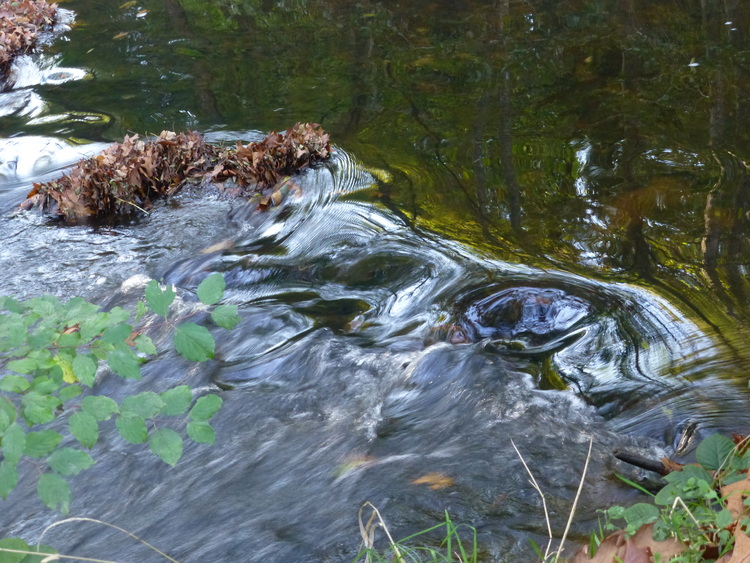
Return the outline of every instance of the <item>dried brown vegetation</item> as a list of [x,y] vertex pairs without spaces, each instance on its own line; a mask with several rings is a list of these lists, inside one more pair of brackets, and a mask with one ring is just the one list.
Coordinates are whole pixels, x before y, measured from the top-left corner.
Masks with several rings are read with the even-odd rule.
[[57,5],[48,3],[44,0],[28,0],[22,1],[0,0],[0,81],[6,80],[12,61],[17,57],[32,50],[37,43],[39,32],[53,25],[57,16]]
[[281,134],[274,131],[261,141],[244,145],[238,141],[236,147],[225,147],[207,144],[199,133],[177,133],[165,131],[155,140],[141,140],[137,135],[129,136],[97,155],[80,161],[71,171],[56,180],[35,185],[22,206],[26,209],[37,207],[70,223],[77,223],[88,220],[112,220],[132,218],[152,207],[154,200],[175,193],[189,181],[214,183],[232,195],[249,197],[259,193],[262,206],[265,196],[270,197],[286,176],[330,157],[329,135],[316,124],[298,124]]

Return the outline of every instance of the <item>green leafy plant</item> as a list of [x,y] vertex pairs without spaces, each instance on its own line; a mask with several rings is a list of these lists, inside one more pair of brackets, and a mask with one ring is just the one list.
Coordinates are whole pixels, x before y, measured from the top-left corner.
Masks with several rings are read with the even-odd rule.
[[[64,302],[51,295],[21,301],[0,296],[0,453],[0,498],[7,499],[19,481],[19,462],[26,457],[38,471],[29,471],[26,477],[31,478],[38,474],[37,492],[40,499],[48,508],[68,514],[72,493],[67,479],[93,466],[95,461],[88,451],[98,442],[100,424],[113,420],[122,439],[134,444],[148,443],[151,451],[167,464],[174,466],[183,454],[183,435],[163,423],[171,417],[176,420],[175,428],[184,427],[188,437],[195,442],[210,444],[216,439],[209,419],[221,408],[222,398],[211,394],[194,399],[193,392],[188,385],[180,385],[160,393],[145,391],[125,398],[118,403],[109,396],[95,394],[97,374],[106,369],[125,379],[141,379],[141,364],[158,352],[151,338],[133,325],[149,315],[160,317],[174,332],[173,342],[178,353],[188,360],[202,362],[214,357],[215,341],[208,328],[190,322],[176,323],[168,316],[177,292],[152,280],[146,285],[145,300],[138,302],[134,313],[117,306],[108,311],[77,297]],[[197,290],[198,298],[206,305],[212,306],[211,319],[220,327],[231,330],[239,321],[237,306],[218,304],[224,295],[225,283],[222,275],[215,272],[202,281]],[[78,442],[77,447],[62,446],[64,438],[58,420],[67,417],[67,432]],[[44,428],[54,423],[54,429]]]
[[[747,475],[750,468],[750,452],[747,439],[734,441],[717,434],[708,437],[700,443],[696,451],[696,464],[679,466],[663,478],[667,482],[655,495],[624,478],[625,481],[651,496],[651,502],[641,502],[629,507],[613,506],[604,511],[605,521],[598,533],[592,534],[588,555],[597,560],[596,553],[607,540],[604,533],[620,530],[629,538],[651,529],[645,541],[653,553],[658,554],[661,547],[655,542],[669,542],[670,562],[694,562],[711,561],[731,553],[733,557],[750,556],[750,538],[746,535],[749,523],[747,512],[749,504],[750,482]],[[619,521],[624,521],[624,527],[614,525]]]

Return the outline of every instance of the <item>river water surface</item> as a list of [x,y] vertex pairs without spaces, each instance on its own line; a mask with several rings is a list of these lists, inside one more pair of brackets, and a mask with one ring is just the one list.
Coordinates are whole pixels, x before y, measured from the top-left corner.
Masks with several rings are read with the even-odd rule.
[[[72,0],[63,4],[76,22],[14,71],[15,86],[0,94],[1,280],[4,294],[24,298],[47,293],[133,307],[150,277],[178,288],[178,314],[196,311],[195,287],[212,271],[225,274],[228,303],[238,304],[242,321],[233,331],[216,330],[217,359],[195,366],[168,352],[144,365],[141,383],[101,374],[100,392],[116,397],[183,384],[220,393],[225,405],[215,419],[216,445],[190,444],[174,469],[103,425],[93,467],[73,480],[71,514],[103,520],[130,530],[180,561],[353,561],[359,548],[357,510],[369,500],[400,538],[445,518],[474,526],[486,561],[533,560],[528,538],[542,544],[546,535],[541,505],[511,444],[513,439],[546,493],[555,534],[562,533],[592,438],[593,452],[574,531],[579,540],[595,524],[597,508],[637,498],[614,475],[654,483],[655,477],[618,463],[610,453],[619,447],[653,457],[689,458],[698,440],[714,432],[747,433],[750,302],[748,83],[750,10],[730,1],[715,9],[698,2],[496,1],[387,3],[320,1],[145,0],[125,4]],[[212,194],[185,192],[160,205],[138,223],[101,228],[55,226],[36,214],[15,211],[33,183],[129,134],[196,129],[215,142],[251,141],[298,121],[320,122],[337,148],[331,162],[299,175],[294,195],[268,212]],[[111,529],[78,522],[53,529],[43,539],[65,553],[123,561],[156,561],[158,556]],[[56,518],[36,500],[35,479],[28,478],[1,506],[1,530],[32,542]],[[415,481],[432,474],[445,478],[438,489]],[[170,334],[153,328],[155,342],[168,350]]]

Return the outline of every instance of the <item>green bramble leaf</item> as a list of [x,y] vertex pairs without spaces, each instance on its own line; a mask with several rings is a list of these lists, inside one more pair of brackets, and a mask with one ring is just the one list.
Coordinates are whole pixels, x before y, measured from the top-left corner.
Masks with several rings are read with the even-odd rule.
[[137,350],[142,353],[146,355],[154,355],[158,352],[150,337],[143,334],[139,334],[134,340]]
[[36,544],[29,547],[27,551],[37,553],[40,555],[26,555],[19,563],[44,563],[51,560],[57,560],[55,559],[49,559],[47,556],[57,554],[57,551],[53,548],[47,545],[36,545]]
[[72,366],[73,372],[80,383],[89,387],[93,387],[98,365],[98,363],[89,355],[82,354],[75,357],[72,362]]
[[187,426],[187,432],[189,437],[195,442],[202,443],[213,444],[215,441],[215,435],[214,430],[208,422],[200,421],[190,421]]
[[77,385],[69,385],[59,390],[58,396],[62,402],[66,402],[70,400],[75,397],[79,396],[82,392],[81,387]]
[[165,403],[159,395],[153,392],[147,391],[125,398],[120,405],[120,411],[123,413],[129,412],[134,413],[145,419],[149,419],[154,417],[165,407]]
[[131,412],[127,412],[120,415],[116,418],[116,426],[121,436],[128,442],[135,444],[145,443],[148,438],[148,433],[145,421],[141,416]]
[[152,433],[149,444],[152,452],[159,457],[166,463],[174,467],[181,457],[183,449],[183,442],[181,436],[174,431],[168,428],[162,428]]
[[8,370],[21,374],[25,374],[30,373],[37,369],[38,365],[37,361],[33,359],[29,358],[22,358],[24,359],[14,360],[9,362],[6,366]]
[[136,314],[135,319],[136,323],[138,321],[147,313],[148,309],[145,303],[144,302],[139,300],[136,305]]
[[57,450],[47,459],[47,463],[56,473],[67,476],[77,475],[82,471],[94,466],[95,462],[88,453],[71,448],[64,447]]
[[241,320],[238,314],[238,309],[236,305],[218,305],[211,313],[211,317],[214,323],[223,328],[228,329],[234,328]]
[[82,411],[90,414],[98,421],[105,421],[110,419],[112,415],[119,412],[119,408],[116,402],[108,396],[86,396],[81,403]]
[[55,410],[62,402],[56,397],[40,393],[36,391],[32,391],[23,396],[22,401],[22,413],[24,418],[29,425],[40,424],[51,422],[55,417]]
[[629,529],[636,530],[642,526],[648,524],[655,522],[659,517],[660,513],[658,508],[652,504],[642,503],[638,503],[624,510],[623,516],[627,523]]
[[0,462],[0,496],[3,500],[7,499],[8,494],[14,489],[18,482],[18,472],[15,464],[6,459]]
[[134,379],[138,380],[141,378],[140,369],[141,359],[129,348],[125,346],[109,352],[108,351],[106,358],[111,369],[118,375],[127,379]]
[[171,416],[181,415],[187,411],[191,404],[193,399],[192,392],[189,386],[185,385],[181,385],[161,393],[160,396],[163,401],[164,405],[160,412],[164,415]]
[[6,398],[0,396],[0,437],[5,432],[12,423],[16,420],[17,414],[15,406]]
[[13,393],[22,393],[30,387],[29,381],[23,377],[15,375],[8,375],[0,380],[0,390]]
[[204,327],[191,323],[185,323],[176,327],[174,338],[174,343],[178,353],[186,359],[197,362],[205,361],[214,357],[215,343],[214,339],[210,332]]
[[223,276],[219,273],[212,273],[201,282],[197,289],[197,295],[201,302],[207,305],[212,305],[217,303],[222,299],[226,284]]
[[716,470],[726,463],[733,454],[735,446],[734,442],[725,436],[718,434],[713,434],[702,441],[698,446],[696,450],[696,461],[707,470]]
[[60,512],[65,516],[69,511],[69,506],[71,498],[71,493],[69,485],[63,478],[56,474],[52,473],[45,473],[40,476],[37,488],[37,492],[40,499],[47,507],[54,510],[60,505]]
[[95,445],[98,439],[99,431],[98,423],[95,417],[91,414],[84,411],[73,413],[69,420],[69,429],[72,435],[85,447],[90,449]]
[[[0,541],[0,548],[5,549],[19,551],[29,551],[29,545],[23,540],[19,538],[5,538]],[[0,563],[20,563],[27,555],[20,553],[6,552],[0,551]]]
[[125,341],[129,338],[132,332],[132,326],[125,323],[121,323],[105,329],[101,336],[101,340],[107,343],[115,345]]
[[2,442],[2,450],[4,459],[13,464],[17,463],[23,454],[26,444],[26,434],[18,423],[14,423],[5,431]]
[[176,293],[168,285],[163,291],[156,280],[152,280],[146,285],[145,295],[148,306],[154,313],[166,318],[169,307],[174,300]]
[[30,432],[26,434],[26,442],[24,450],[24,454],[32,458],[41,458],[50,454],[54,451],[62,440],[62,435],[56,432],[48,430],[44,430],[39,432]]
[[191,410],[189,415],[191,420],[196,421],[206,421],[209,419],[221,408],[223,401],[218,395],[211,394],[199,398],[194,406]]

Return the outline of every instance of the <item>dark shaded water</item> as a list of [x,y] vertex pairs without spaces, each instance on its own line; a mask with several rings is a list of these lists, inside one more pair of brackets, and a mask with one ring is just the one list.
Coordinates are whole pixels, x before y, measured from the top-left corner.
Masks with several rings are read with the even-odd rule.
[[[612,460],[611,450],[621,446],[652,455],[687,455],[701,437],[714,432],[748,432],[748,215],[747,38],[750,10],[728,4],[719,9],[669,2],[421,2],[409,5],[162,0],[128,7],[78,0],[65,3],[79,23],[51,46],[15,90],[1,95],[2,225],[2,292],[16,296],[80,294],[107,304],[134,305],[148,276],[176,284],[188,310],[197,284],[211,271],[223,272],[243,320],[234,332],[218,334],[218,360],[196,367],[168,354],[146,365],[142,384],[104,377],[100,389],[114,396],[181,384],[221,390],[226,405],[216,419],[217,445],[188,447],[175,470],[107,431],[93,453],[99,464],[74,481],[73,515],[99,518],[131,530],[182,561],[350,561],[358,550],[356,510],[367,500],[377,505],[398,537],[431,526],[448,510],[454,520],[475,526],[488,561],[530,559],[527,538],[544,539],[542,508],[509,441],[514,439],[549,497],[555,531],[561,534],[592,436],[594,453],[576,530],[584,534],[603,504],[633,496],[614,479],[615,472],[646,478]],[[141,222],[104,231],[50,226],[39,216],[13,213],[32,182],[103,145],[63,145],[63,138],[112,141],[131,131],[196,128],[215,141],[250,140],[299,120],[320,121],[339,149],[330,164],[300,176],[301,195],[264,214],[238,203],[186,193],[160,206]],[[112,531],[77,523],[55,529],[44,539],[68,553],[121,560],[151,560],[152,555]],[[32,541],[53,518],[34,498],[34,482],[27,479],[3,506],[2,530]],[[433,471],[451,477],[455,485],[435,491],[412,481]]]

